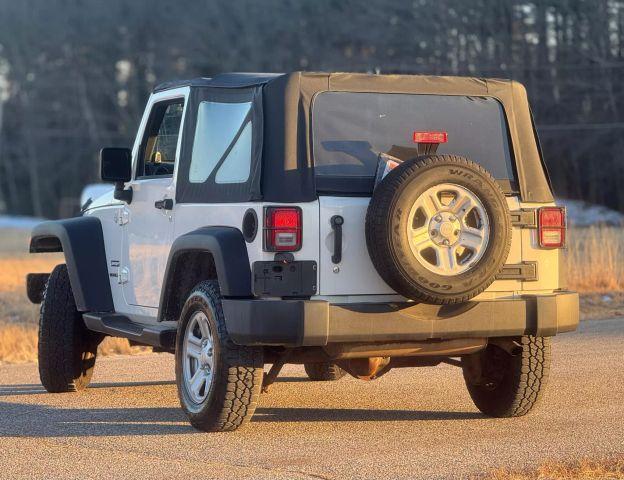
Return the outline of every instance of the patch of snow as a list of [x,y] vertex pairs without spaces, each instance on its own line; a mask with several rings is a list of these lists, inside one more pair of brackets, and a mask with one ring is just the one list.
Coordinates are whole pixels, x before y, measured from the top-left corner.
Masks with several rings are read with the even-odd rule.
[[624,226],[624,214],[600,205],[593,204],[578,200],[561,199],[557,199],[557,204],[566,207],[567,213],[568,224],[572,226],[585,227],[595,225]]
[[45,219],[34,217],[22,216],[0,215],[0,229],[30,230],[36,225],[41,222],[46,220]]

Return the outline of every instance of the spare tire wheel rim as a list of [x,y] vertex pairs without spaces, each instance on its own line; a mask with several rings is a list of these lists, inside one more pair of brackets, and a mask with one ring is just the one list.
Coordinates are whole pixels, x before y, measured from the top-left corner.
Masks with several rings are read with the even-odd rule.
[[464,273],[476,265],[483,256],[487,248],[491,229],[487,213],[480,199],[466,187],[450,183],[443,183],[429,188],[419,195],[409,212],[407,220],[407,238],[412,253],[420,264],[433,273],[444,276],[454,276]]
[[186,329],[183,345],[183,374],[185,387],[190,398],[195,404],[200,404],[207,398],[211,388],[214,374],[214,346],[213,337],[209,321],[206,315],[203,311],[196,311],[190,319]]

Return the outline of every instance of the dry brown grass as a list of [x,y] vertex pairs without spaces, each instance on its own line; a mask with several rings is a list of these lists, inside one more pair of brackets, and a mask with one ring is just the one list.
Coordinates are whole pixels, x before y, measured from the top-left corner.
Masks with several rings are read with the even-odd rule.
[[[57,265],[64,262],[62,254],[45,254],[31,255],[27,253],[26,235],[20,235],[13,233],[8,238],[2,237],[0,241],[0,363],[19,363],[36,361],[37,351],[37,326],[39,311],[39,305],[33,305],[27,298],[25,291],[25,278],[27,273],[48,273]],[[99,354],[103,355],[126,354],[136,354],[152,351],[147,347],[131,347],[126,339],[107,337],[99,347]]]
[[64,261],[61,254],[43,254],[39,255],[17,254],[10,256],[5,252],[0,252],[0,329],[5,324],[14,324],[25,325],[37,323],[39,307],[31,303],[26,296],[25,280],[27,273],[50,273],[54,267]]
[[513,471],[505,468],[497,470],[483,476],[475,477],[481,480],[620,480],[624,479],[624,457],[605,459],[601,460],[585,459],[573,462],[547,462],[541,465],[536,470]]
[[49,253],[32,255],[28,253],[29,239],[29,232],[22,230],[2,229],[0,232],[0,292],[11,292],[24,293],[25,289],[25,278],[28,273],[50,273],[55,266],[65,261],[62,253]]
[[33,326],[11,325],[0,326],[0,363],[18,363],[34,361],[36,359],[37,347],[37,330]]
[[16,292],[23,293],[25,290],[25,278],[28,273],[49,273],[57,265],[64,262],[63,256],[55,254],[51,255],[47,254],[40,255],[20,256],[0,258],[0,291],[5,292]]
[[568,278],[568,287],[579,292],[611,292],[624,290],[624,229],[615,227],[595,227],[570,229],[568,239],[568,247],[566,251]]
[[[0,363],[15,363],[34,362],[37,358],[37,327],[30,325],[25,326],[21,325],[6,325],[0,327]],[[107,337],[100,345],[98,351],[99,355],[134,354],[147,353],[152,350],[148,347],[141,347],[135,346],[131,347],[126,339]]]

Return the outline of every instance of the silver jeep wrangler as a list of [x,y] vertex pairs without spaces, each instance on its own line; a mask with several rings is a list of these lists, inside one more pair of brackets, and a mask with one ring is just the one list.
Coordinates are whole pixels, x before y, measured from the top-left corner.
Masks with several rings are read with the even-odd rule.
[[47,274],[29,274],[27,286],[30,299],[41,304],[39,356],[40,380],[49,392],[75,391],[88,387],[99,342],[108,334],[175,354],[177,386],[181,403],[193,426],[206,431],[235,430],[252,416],[262,389],[268,389],[285,363],[303,364],[311,380],[336,380],[347,373],[363,380],[374,380],[394,368],[450,364],[460,366],[473,401],[484,414],[496,417],[522,416],[531,410],[544,390],[550,363],[550,337],[578,327],[578,295],[565,289],[562,255],[566,233],[566,211],[555,205],[524,88],[513,81],[468,78],[297,72],[288,74],[227,74],[159,85],[150,97],[133,148],[106,148],[101,151],[101,177],[115,187],[84,204],[82,217],[42,223],[32,231],[30,252],[64,252],[66,262]]

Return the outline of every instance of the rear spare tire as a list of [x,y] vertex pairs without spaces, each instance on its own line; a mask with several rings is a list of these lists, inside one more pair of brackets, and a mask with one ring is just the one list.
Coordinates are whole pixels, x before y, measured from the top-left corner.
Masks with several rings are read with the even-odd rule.
[[512,234],[510,216],[505,198],[495,179],[479,165],[463,157],[451,155],[428,155],[404,162],[389,173],[375,189],[366,215],[366,237],[368,250],[373,264],[384,281],[401,295],[419,301],[437,304],[449,304],[467,301],[487,288],[502,268],[509,252]]

